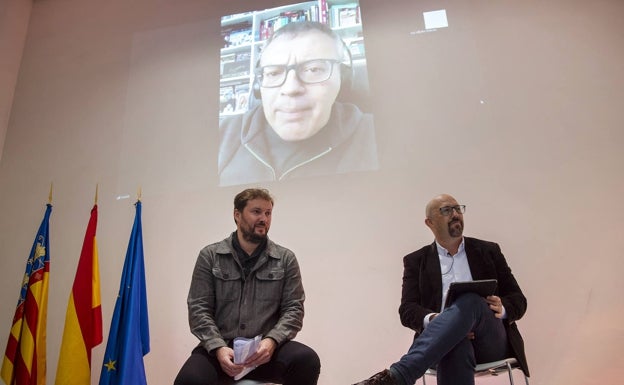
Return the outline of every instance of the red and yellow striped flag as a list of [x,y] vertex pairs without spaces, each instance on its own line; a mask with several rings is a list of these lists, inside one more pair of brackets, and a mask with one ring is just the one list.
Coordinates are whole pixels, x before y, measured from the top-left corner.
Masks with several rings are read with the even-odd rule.
[[73,286],[70,295],[56,376],[55,385],[91,385],[91,349],[102,342],[102,320],[98,257],[96,237],[97,217],[97,204],[91,209],[91,216],[87,228]]
[[46,212],[35,239],[28,259],[20,293],[1,369],[0,375],[6,385],[44,385],[46,380],[46,332],[50,258],[49,241],[49,219],[52,208],[51,204],[47,204]]

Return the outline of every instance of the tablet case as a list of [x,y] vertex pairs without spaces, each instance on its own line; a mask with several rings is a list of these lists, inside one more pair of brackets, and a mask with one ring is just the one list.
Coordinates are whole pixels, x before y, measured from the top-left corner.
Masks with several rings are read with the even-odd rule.
[[452,282],[450,285],[445,303],[445,308],[449,306],[462,294],[469,292],[473,292],[483,297],[486,297],[494,294],[497,286],[497,279],[488,279],[486,280],[481,280],[458,282]]

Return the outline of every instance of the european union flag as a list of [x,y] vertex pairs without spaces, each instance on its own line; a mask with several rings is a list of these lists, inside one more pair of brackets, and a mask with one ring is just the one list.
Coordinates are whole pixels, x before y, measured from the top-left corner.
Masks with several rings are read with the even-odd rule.
[[100,385],[147,385],[143,358],[150,350],[148,317],[141,220],[141,202],[137,200],[135,219],[125,259],[118,297],[115,306],[99,382]]

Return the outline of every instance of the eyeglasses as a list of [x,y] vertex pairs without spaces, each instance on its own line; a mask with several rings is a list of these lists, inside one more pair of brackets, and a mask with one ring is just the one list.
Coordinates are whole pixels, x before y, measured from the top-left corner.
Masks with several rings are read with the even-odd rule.
[[440,213],[444,216],[448,216],[452,214],[454,210],[455,211],[459,214],[461,214],[465,213],[466,206],[464,205],[458,205],[454,206],[448,206],[440,207],[439,209]]
[[327,80],[332,76],[334,65],[342,62],[329,59],[315,59],[292,65],[269,65],[257,68],[256,75],[259,81],[261,87],[272,88],[279,87],[284,84],[290,70],[294,70],[299,81],[306,84],[310,84],[319,83]]

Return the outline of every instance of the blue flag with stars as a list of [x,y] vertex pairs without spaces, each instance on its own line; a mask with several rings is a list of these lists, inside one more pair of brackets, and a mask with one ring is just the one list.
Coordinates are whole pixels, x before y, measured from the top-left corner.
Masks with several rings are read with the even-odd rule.
[[142,236],[141,215],[141,202],[137,201],[135,205],[136,209],[135,219],[124,263],[119,292],[115,306],[99,381],[99,385],[147,385],[143,358],[150,350],[148,317]]

